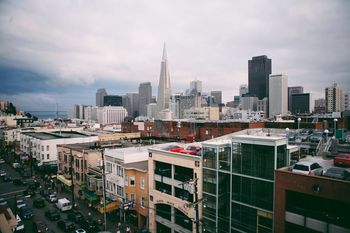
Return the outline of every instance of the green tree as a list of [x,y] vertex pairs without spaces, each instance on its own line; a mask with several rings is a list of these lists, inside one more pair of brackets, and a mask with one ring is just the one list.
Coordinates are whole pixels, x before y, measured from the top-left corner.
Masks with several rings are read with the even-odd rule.
[[16,107],[10,102],[7,107],[5,111],[5,113],[10,114],[16,115]]

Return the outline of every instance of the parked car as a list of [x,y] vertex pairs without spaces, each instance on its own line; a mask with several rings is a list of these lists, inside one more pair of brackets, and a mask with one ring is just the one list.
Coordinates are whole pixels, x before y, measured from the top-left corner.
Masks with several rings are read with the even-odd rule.
[[7,204],[7,200],[3,198],[0,198],[0,206],[6,206]]
[[62,212],[68,211],[72,209],[72,206],[70,201],[66,198],[60,198],[62,199],[58,199],[56,203],[56,207]]
[[59,228],[65,232],[71,231],[75,230],[75,225],[72,221],[65,219],[67,220],[61,220],[57,222],[57,224],[58,228]]
[[3,181],[4,182],[8,182],[12,181],[12,177],[7,175],[2,177]]
[[184,150],[184,148],[178,145],[169,145],[165,148],[164,148],[165,150],[173,152],[179,152],[183,150]]
[[33,205],[33,206],[37,208],[41,208],[45,207],[45,202],[43,198],[38,198],[34,200]]
[[339,155],[335,156],[334,161],[334,165],[339,166],[350,167],[350,154],[337,154]]
[[192,146],[189,146],[185,149],[179,152],[181,153],[193,155],[197,155],[201,150],[201,147],[200,146],[196,146],[190,145]]
[[1,158],[0,160],[0,164],[4,164],[5,162],[6,161]]
[[78,211],[73,210],[72,212],[68,214],[67,218],[72,221],[76,223],[80,223],[84,221],[84,217],[82,213]]
[[6,176],[7,173],[3,170],[0,170],[0,177]]
[[42,221],[40,220],[38,220],[34,222],[33,225],[33,232],[41,233],[45,232],[49,229],[47,225]]
[[50,189],[47,188],[45,189],[40,190],[40,195],[43,197],[50,196],[48,195],[53,194],[53,191]]
[[34,216],[33,211],[32,209],[27,206],[23,207],[22,207],[19,212],[20,217],[23,219],[30,219]]
[[14,181],[12,181],[14,185],[24,185],[25,184],[22,179],[16,178],[14,179],[12,180]]
[[52,221],[56,221],[60,219],[60,215],[59,211],[58,211],[55,209],[50,209],[45,212],[45,216]]
[[35,190],[29,188],[27,189],[24,191],[23,190],[23,194],[24,196],[28,196],[32,197],[36,195]]
[[323,136],[323,132],[315,132],[311,134],[309,138],[309,141],[313,143],[318,143],[322,140]]
[[75,233],[87,233],[84,229],[80,228],[76,230],[75,229]]
[[51,194],[47,196],[46,195],[46,200],[51,203],[57,202],[57,196],[55,194]]
[[36,190],[39,186],[40,188],[40,182],[34,179],[29,179],[24,182],[27,183],[29,189],[30,188],[34,190]]
[[329,168],[324,174],[324,176],[328,177],[333,178],[344,180],[350,180],[350,171],[349,173],[346,169],[337,167],[331,167],[333,168]]
[[27,206],[27,204],[24,200],[20,199],[16,201],[16,212],[20,212],[18,211],[23,207]]
[[292,172],[301,174],[312,175],[322,175],[323,173],[323,169],[317,162],[309,161],[300,161],[293,165]]
[[293,131],[289,131],[291,132],[288,132],[288,140],[290,141],[294,141],[296,137],[297,133],[298,132]]
[[12,164],[12,167],[15,169],[21,167],[21,164],[16,162]]
[[91,232],[98,232],[100,230],[99,225],[97,222],[91,219],[86,219],[81,223],[81,227],[86,230],[86,231],[90,233]]

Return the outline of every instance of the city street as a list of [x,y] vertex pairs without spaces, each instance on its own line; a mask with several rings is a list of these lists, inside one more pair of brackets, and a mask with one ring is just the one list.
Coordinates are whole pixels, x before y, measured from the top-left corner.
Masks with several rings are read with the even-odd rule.
[[[52,209],[57,209],[54,203],[50,203],[45,200],[45,207],[41,208],[37,208],[33,207],[33,201],[37,198],[42,197],[39,193],[41,188],[39,187],[36,191],[35,197],[27,197],[22,193],[28,188],[24,185],[15,185],[11,182],[4,182],[2,178],[0,180],[0,197],[6,199],[10,208],[15,212],[15,202],[20,199],[25,200],[28,206],[33,210],[34,216],[31,220],[23,220],[25,227],[25,232],[31,233],[35,231],[33,231],[33,222],[40,220],[45,222],[50,230],[52,230],[55,232],[64,232],[57,227],[57,221],[50,221],[45,215],[45,211]],[[90,215],[93,220],[99,220],[103,222],[103,214],[100,214],[97,210],[89,208],[85,201],[80,199],[76,198],[76,210],[82,213],[85,219]],[[107,214],[107,230],[111,232],[116,232],[119,220],[119,216],[116,212],[112,214]],[[7,174],[7,175],[13,179],[17,178],[23,180],[19,173],[8,164],[5,163],[0,165],[0,170],[4,170]],[[61,198],[65,197],[71,200],[71,193],[62,191],[62,192],[57,194],[57,198]],[[67,219],[68,212],[66,213],[60,213],[62,219]],[[122,231],[120,232],[125,232],[126,226],[121,226]],[[99,226],[100,230],[104,230],[103,224]],[[76,229],[80,228],[79,224],[76,224]],[[44,182],[41,180],[41,186],[44,186]],[[132,232],[136,232],[138,231],[132,228]]]

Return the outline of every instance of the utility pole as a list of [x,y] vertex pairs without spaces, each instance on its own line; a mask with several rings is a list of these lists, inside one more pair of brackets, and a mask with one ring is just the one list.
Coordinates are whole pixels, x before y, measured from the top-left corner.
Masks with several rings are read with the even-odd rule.
[[104,231],[106,231],[107,218],[106,217],[106,184],[105,169],[104,152],[103,148],[101,151],[102,164],[101,168],[102,166],[102,175],[103,187],[103,191],[104,207]]
[[74,208],[75,206],[75,200],[74,189],[73,174],[73,160],[72,149],[70,149],[70,170],[71,184],[72,200],[72,204]]
[[184,184],[186,183],[192,186],[194,190],[189,193],[191,193],[193,192],[194,196],[194,201],[193,203],[185,204],[186,207],[194,207],[195,213],[195,220],[193,220],[196,225],[196,233],[200,233],[200,229],[199,210],[198,206],[203,200],[204,199],[199,199],[198,194],[198,182],[197,173],[194,173],[194,180],[184,181],[186,182],[181,183],[183,190],[184,188]]

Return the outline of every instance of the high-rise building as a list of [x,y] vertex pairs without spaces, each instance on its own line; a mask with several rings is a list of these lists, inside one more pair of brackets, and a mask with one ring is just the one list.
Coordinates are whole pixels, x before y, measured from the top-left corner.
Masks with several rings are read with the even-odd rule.
[[166,47],[164,43],[162,62],[161,63],[161,68],[159,81],[158,90],[158,95],[157,104],[158,112],[163,111],[161,110],[169,109],[170,105],[171,89],[170,79],[168,62],[167,58]]
[[319,98],[318,100],[317,98],[314,102],[314,112],[317,113],[324,113],[325,111],[325,99],[323,98]]
[[325,96],[326,108],[326,112],[341,112],[342,110],[342,98],[343,98],[342,94],[342,90],[338,84],[336,83],[333,84],[333,85],[325,89]]
[[202,91],[202,81],[198,80],[193,80],[195,81],[191,81],[190,84],[190,94],[193,90],[194,91],[201,93]]
[[107,95],[103,97],[103,106],[123,106],[122,101],[122,96],[116,95]]
[[242,97],[243,95],[248,93],[249,92],[248,87],[248,85],[246,84],[242,84],[241,86],[240,84],[239,92],[239,96]]
[[123,107],[127,109],[128,115],[128,116],[132,117],[136,118],[135,117],[139,116],[139,111],[138,113],[139,105],[139,94],[137,93],[128,93],[124,96],[123,97]]
[[152,95],[152,87],[150,82],[144,82],[139,85],[139,115],[142,116],[147,116],[147,105],[151,103]]
[[300,94],[304,92],[303,87],[301,86],[296,86],[292,87],[288,87],[288,111],[292,111],[292,95],[295,94]]
[[310,113],[311,109],[311,97],[310,93],[302,93],[300,94],[292,94],[291,97],[291,103],[292,101],[291,109],[290,111],[294,114],[299,114],[301,113],[306,114]]
[[270,59],[265,55],[261,56],[257,56],[248,61],[248,85],[249,93],[251,96],[255,96],[261,99],[268,97],[269,93],[269,75],[270,75],[272,71],[271,64],[271,59]]
[[349,111],[350,109],[350,102],[349,104],[350,98],[349,100],[350,96],[350,92],[344,92],[343,95],[342,105],[343,104],[342,110],[345,111]]
[[262,112],[264,112],[264,116],[266,116],[268,109],[268,99],[267,97],[265,98],[257,101],[257,111]]
[[101,107],[105,106],[104,105],[103,103],[104,99],[104,96],[108,95],[107,94],[106,90],[104,89],[106,88],[101,88],[97,90],[96,95],[96,106]]
[[211,91],[211,96],[212,96],[214,97],[215,105],[221,105],[222,103],[222,91]]
[[269,84],[269,117],[272,117],[279,114],[283,115],[287,115],[288,113],[288,79],[287,75],[279,74],[275,75],[270,75]]
[[245,94],[240,98],[241,104],[241,109],[243,110],[256,111],[257,109],[257,105],[258,97],[248,95],[250,94]]

